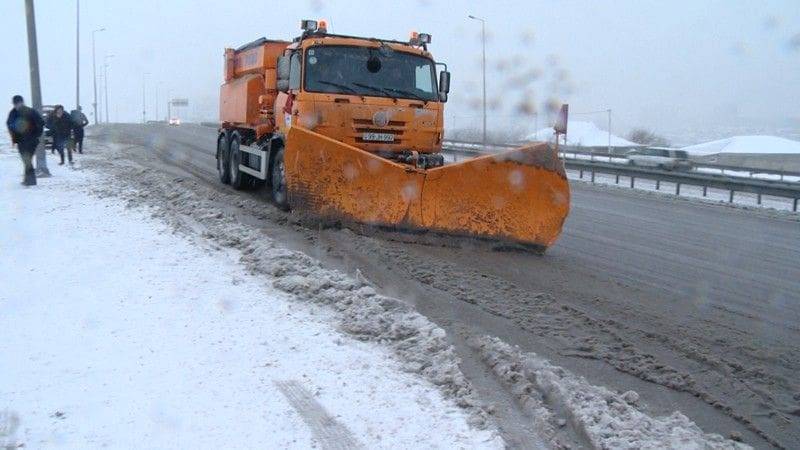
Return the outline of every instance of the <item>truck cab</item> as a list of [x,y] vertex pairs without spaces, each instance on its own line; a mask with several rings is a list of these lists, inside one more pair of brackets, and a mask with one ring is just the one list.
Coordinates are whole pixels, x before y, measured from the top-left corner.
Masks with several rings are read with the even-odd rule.
[[449,73],[442,71],[437,81],[436,64],[426,47],[430,36],[412,36],[409,43],[329,34],[324,28],[305,23],[304,33],[292,43],[277,61],[277,85],[279,93],[275,105],[274,117],[283,119],[276,122],[277,133],[285,134],[289,126],[298,125],[344,143],[387,158],[404,162],[414,158],[421,167],[436,167],[442,165],[441,149],[443,134],[443,107],[449,87]]

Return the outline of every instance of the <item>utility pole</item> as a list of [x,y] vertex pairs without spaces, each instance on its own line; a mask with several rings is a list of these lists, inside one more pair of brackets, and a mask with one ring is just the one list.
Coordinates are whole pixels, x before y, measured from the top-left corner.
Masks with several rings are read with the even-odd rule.
[[76,0],[76,110],[80,105],[80,0]]
[[[607,109],[608,117],[608,148],[607,150],[608,154],[611,155],[611,109]],[[609,160],[612,158],[609,155]]]
[[482,93],[483,101],[482,99],[483,107],[483,137],[482,141],[485,146],[487,142],[486,129],[487,122],[486,101],[486,48],[485,25],[485,20],[472,15],[467,16],[473,20],[477,20],[481,22],[482,55]]
[[99,90],[98,103],[98,119],[101,124],[103,121],[104,109],[103,105],[104,101],[104,94],[103,92],[105,79],[104,78],[102,72],[98,76],[99,84],[100,86]]
[[93,86],[94,94],[92,106],[93,106],[94,117],[94,121],[95,125],[98,124],[97,97],[97,78],[96,67],[95,44],[95,33],[105,31],[105,28],[100,28],[92,31],[92,52],[93,74]]
[[[42,104],[40,80],[38,60],[38,49],[36,31],[34,5],[33,0],[25,0],[28,44],[31,93],[32,107],[41,113]],[[50,176],[46,161],[46,154],[43,143],[41,141],[36,150],[36,162],[37,176],[42,177]]]
[[104,76],[105,100],[105,122],[109,124],[109,116],[110,112],[109,105],[109,95],[108,91],[109,87],[109,80],[107,74],[107,69],[109,65],[108,63],[108,59],[114,57],[114,55],[106,55],[104,58],[104,71],[103,78]]
[[156,108],[155,113],[155,117],[156,121],[160,121],[159,114],[159,95],[158,97],[159,86],[160,85],[156,84],[155,89],[155,106]]
[[142,82],[143,80],[142,87],[143,102],[142,119],[142,124],[146,123],[146,77],[150,74],[146,72],[147,73],[143,73]]
[[34,7],[33,0],[25,0],[26,11],[28,44],[31,91],[31,104],[34,109],[41,111],[42,103],[38,59],[38,51]]

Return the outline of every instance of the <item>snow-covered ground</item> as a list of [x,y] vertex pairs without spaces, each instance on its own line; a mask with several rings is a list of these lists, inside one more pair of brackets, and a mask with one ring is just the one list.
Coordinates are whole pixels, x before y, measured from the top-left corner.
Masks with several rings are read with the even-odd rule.
[[720,169],[701,167],[693,168],[697,172],[729,176],[751,178],[767,180],[791,182],[800,182],[800,176],[786,175],[782,176],[777,174],[755,173],[751,173],[748,171],[740,171],[736,170]]
[[471,428],[467,412],[421,376],[409,373],[387,348],[348,337],[334,327],[327,308],[299,302],[243,268],[236,250],[215,248],[201,239],[189,240],[140,209],[126,209],[123,201],[86,195],[99,176],[89,171],[50,165],[54,175],[33,188],[21,187],[19,158],[5,146],[0,152],[0,368],[0,446],[24,444],[26,448],[345,448],[359,446],[370,448],[436,447],[441,448],[499,448],[503,444],[494,431]]
[[[636,147],[640,145],[613,134],[609,135],[609,131],[601,129],[592,122],[580,121],[569,121],[567,131],[567,145],[571,146],[592,147],[604,147],[609,145],[609,137],[610,137],[610,147]],[[538,130],[525,137],[527,141],[554,141],[553,127],[549,127]]]
[[[0,446],[24,444],[26,448],[312,448],[498,448],[504,445],[462,374],[443,330],[399,301],[377,294],[368,284],[322,266],[306,255],[283,248],[268,237],[216,209],[213,189],[111,156],[94,157],[94,172],[81,167],[82,156],[75,170],[54,165],[54,176],[29,189],[19,185],[20,164],[16,155],[0,147],[0,330]],[[623,448],[747,448],[714,434],[706,434],[679,412],[661,418],[648,415],[635,392],[616,393],[590,383],[531,354],[524,354],[488,336],[474,344],[488,366],[530,414],[536,433],[527,443],[535,447],[561,447],[558,429],[573,428],[589,446]],[[242,197],[242,208],[255,200]],[[108,155],[124,150],[111,146]]]
[[757,154],[800,154],[800,142],[776,136],[770,136],[755,135],[751,136],[737,136],[689,146],[682,148],[691,154],[700,156],[724,153]]
[[[554,408],[567,411],[567,417],[556,424],[565,427],[567,420],[587,442],[589,448],[604,449],[672,449],[676,450],[729,449],[741,450],[750,449],[749,445],[733,441],[716,434],[706,434],[686,416],[677,411],[662,417],[651,417],[641,412],[639,394],[634,391],[616,393],[602,387],[592,385],[584,379],[558,366],[554,366],[534,353],[524,353],[496,338],[481,337],[472,344],[497,376],[511,386],[527,409],[533,411],[544,421]],[[551,405],[548,409],[545,404]]]

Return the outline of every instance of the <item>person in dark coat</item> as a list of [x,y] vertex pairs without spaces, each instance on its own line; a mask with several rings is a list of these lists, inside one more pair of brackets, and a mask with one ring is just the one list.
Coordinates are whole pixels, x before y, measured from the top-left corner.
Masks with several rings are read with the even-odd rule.
[[71,135],[73,127],[73,123],[69,115],[65,113],[63,105],[56,105],[54,110],[48,117],[46,125],[52,134],[53,142],[53,148],[58,151],[61,159],[59,165],[65,164],[64,155],[65,146],[67,146],[69,163],[72,164],[73,160],[72,155],[72,148],[66,145]]
[[12,143],[17,146],[21,158],[24,166],[24,180],[22,184],[27,186],[36,185],[36,176],[32,161],[41,136],[44,130],[44,122],[40,114],[35,110],[26,106],[23,97],[19,95],[15,95],[12,100],[13,108],[10,112],[7,119],[7,127],[12,139]]
[[88,125],[89,121],[83,112],[81,106],[78,106],[77,109],[71,111],[70,116],[73,123],[73,136],[75,148],[79,154],[83,154],[84,127]]

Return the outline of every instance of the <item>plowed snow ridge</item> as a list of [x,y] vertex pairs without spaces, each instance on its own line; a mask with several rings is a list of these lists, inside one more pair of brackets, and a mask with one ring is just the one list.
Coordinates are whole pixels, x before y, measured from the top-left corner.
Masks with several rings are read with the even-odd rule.
[[[392,348],[402,361],[406,370],[423,375],[471,413],[473,426],[489,427],[488,414],[458,366],[459,361],[443,330],[402,301],[379,294],[368,282],[322,266],[320,262],[300,252],[289,250],[254,228],[239,223],[235,218],[219,209],[215,202],[224,201],[241,207],[252,206],[253,201],[232,193],[221,193],[193,181],[176,178],[164,172],[149,170],[127,159],[108,156],[94,160],[95,164],[112,175],[93,192],[101,197],[114,196],[125,198],[129,206],[152,208],[153,214],[180,231],[195,232],[224,246],[237,249],[242,253],[241,260],[251,272],[271,277],[276,288],[296,296],[298,300],[328,305],[337,312],[341,329],[361,339],[379,342]],[[593,386],[561,369],[533,356],[524,357],[508,350],[500,340],[494,339],[480,344],[486,361],[500,378],[511,383],[522,381],[509,367],[528,366],[527,377],[552,373],[549,384],[541,384],[539,388],[564,397],[559,400],[575,423],[599,449],[628,444],[628,448],[662,448],[666,445],[681,448],[688,444],[701,448],[749,448],[714,434],[704,434],[693,422],[678,412],[666,418],[651,418],[634,405],[618,403],[620,396],[600,387]],[[537,409],[543,416],[535,418],[553,424],[554,416],[547,411],[554,406],[544,403]],[[570,398],[565,395],[572,391],[576,394]],[[536,427],[546,432],[547,427]]]

